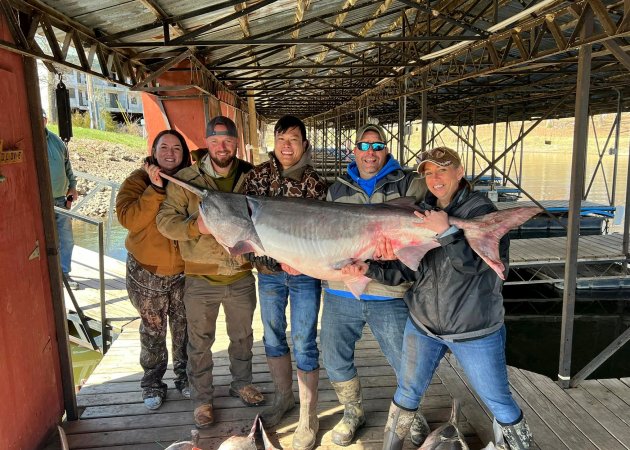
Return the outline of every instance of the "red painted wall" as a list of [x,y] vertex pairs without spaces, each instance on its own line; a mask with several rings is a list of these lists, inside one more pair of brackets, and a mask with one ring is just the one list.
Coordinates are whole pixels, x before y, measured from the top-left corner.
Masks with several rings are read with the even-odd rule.
[[[162,99],[161,108],[157,96],[143,92],[142,96],[145,124],[148,136],[148,145],[150,146],[155,136],[161,131],[168,128],[164,115],[168,118],[171,128],[180,132],[185,138],[190,149],[206,148],[205,139],[206,115],[204,111],[204,102],[202,98],[177,100],[173,99]],[[245,146],[248,142],[247,136],[249,129],[243,114],[239,112],[230,104],[232,100],[230,92],[225,92],[220,101],[213,97],[207,96],[207,117],[211,118],[219,114],[227,116],[235,122],[239,131],[239,141],[237,157],[252,162],[252,155],[245,150]],[[190,72],[182,71],[178,72],[168,72],[160,76],[157,80],[160,86],[185,85],[190,83]],[[195,89],[191,89],[184,91],[178,91],[172,96],[198,95],[199,91]]]
[[[3,111],[0,115],[0,137],[4,149],[22,149],[22,162],[0,165],[0,174],[7,178],[0,184],[0,449],[37,449],[63,415],[63,405],[58,350],[56,342],[49,278],[45,252],[45,245],[36,171],[33,139],[28,112],[23,60],[20,55],[0,49],[0,103]],[[0,39],[13,42],[4,18],[0,14]],[[41,256],[29,258],[39,243]]]

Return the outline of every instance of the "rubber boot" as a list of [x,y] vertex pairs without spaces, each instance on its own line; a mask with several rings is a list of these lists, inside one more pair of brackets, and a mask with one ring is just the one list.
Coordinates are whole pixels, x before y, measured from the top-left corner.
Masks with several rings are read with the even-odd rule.
[[308,372],[297,369],[300,403],[300,411],[299,422],[293,437],[292,445],[294,450],[311,450],[315,445],[316,437],[319,427],[319,423],[317,415],[318,386],[319,376],[319,369]]
[[357,430],[365,424],[365,417],[362,402],[360,379],[356,376],[348,381],[340,382],[331,382],[336,393],[340,403],[344,405],[344,413],[343,417],[332,430],[331,440],[336,444],[342,446],[348,446],[352,441]]
[[431,431],[426,419],[419,408],[415,413],[409,432],[411,441],[415,447],[420,447],[430,433]]
[[275,426],[282,418],[285,414],[295,406],[295,401],[292,389],[292,376],[293,372],[290,353],[279,357],[267,357],[267,361],[275,388],[273,403],[262,411],[260,416],[265,427],[270,427]]
[[386,425],[385,426],[384,433],[383,450],[400,450],[402,449],[405,437],[409,431],[416,412],[414,409],[412,411],[401,408],[392,401],[389,411]]
[[500,425],[495,418],[493,425],[495,435],[495,439],[497,442],[497,448],[501,450],[529,450],[533,441],[533,437],[530,429],[521,412],[521,418],[516,423],[509,425]]

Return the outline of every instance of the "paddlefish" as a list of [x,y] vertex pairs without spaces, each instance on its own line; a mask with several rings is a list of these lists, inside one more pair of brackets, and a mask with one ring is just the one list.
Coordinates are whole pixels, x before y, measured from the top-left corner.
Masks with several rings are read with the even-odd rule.
[[[417,226],[421,220],[412,213],[413,199],[398,199],[393,202],[370,205],[344,204],[310,199],[279,197],[259,197],[201,189],[167,175],[159,173],[165,178],[200,196],[200,218],[217,241],[232,257],[252,252],[259,256],[268,256],[314,278],[331,281],[343,281],[350,292],[358,297],[370,281],[368,277],[344,275],[340,269],[353,261],[372,259],[380,236],[391,239],[393,251],[400,261],[413,270],[417,269],[422,258],[428,251],[440,246],[433,231]],[[499,240],[511,229],[517,227],[542,210],[534,207],[518,207],[495,212],[471,219],[449,218],[449,223],[463,230],[469,245],[501,278],[505,280],[505,268],[499,256]]]

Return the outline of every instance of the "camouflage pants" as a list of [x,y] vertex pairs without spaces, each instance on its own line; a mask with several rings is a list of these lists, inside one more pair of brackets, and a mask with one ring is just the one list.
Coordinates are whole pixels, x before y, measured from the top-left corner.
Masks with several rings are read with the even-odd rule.
[[187,359],[187,325],[185,309],[183,301],[184,284],[185,278],[183,274],[164,276],[157,275],[143,268],[132,255],[128,253],[126,285],[130,300],[141,316],[140,334],[141,348],[140,363],[144,371],[141,386],[143,390],[143,398],[159,395],[165,398],[167,386],[162,380],[167,368],[168,356],[166,344],[167,320],[170,327],[172,342],[173,368],[175,375],[175,386],[180,390],[188,384],[186,372]]

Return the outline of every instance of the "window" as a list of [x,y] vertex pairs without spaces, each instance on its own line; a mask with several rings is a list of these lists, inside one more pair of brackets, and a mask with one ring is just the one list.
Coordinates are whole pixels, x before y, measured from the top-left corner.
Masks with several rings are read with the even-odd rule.
[[108,106],[112,108],[118,108],[117,99],[118,101],[118,95],[115,93],[109,93],[109,104]]

